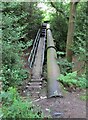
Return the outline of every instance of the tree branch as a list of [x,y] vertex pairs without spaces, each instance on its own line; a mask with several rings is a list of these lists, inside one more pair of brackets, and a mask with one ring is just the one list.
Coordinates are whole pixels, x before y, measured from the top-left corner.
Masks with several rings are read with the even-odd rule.
[[56,9],[56,11],[64,15],[68,21],[69,18],[61,9],[57,8],[53,2],[51,2],[49,3],[53,6],[52,7]]

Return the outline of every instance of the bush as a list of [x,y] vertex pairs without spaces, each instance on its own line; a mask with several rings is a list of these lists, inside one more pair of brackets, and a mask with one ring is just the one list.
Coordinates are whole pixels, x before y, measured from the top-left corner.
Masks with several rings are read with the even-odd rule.
[[2,100],[2,108],[0,112],[1,113],[0,117],[6,119],[8,118],[13,119],[17,119],[21,118],[19,119],[26,118],[24,119],[29,118],[38,118],[43,117],[43,115],[41,111],[36,108],[37,107],[33,105],[31,101],[25,100],[22,99],[19,95],[16,89],[17,88],[14,88],[10,87],[7,92],[2,91],[1,95],[0,96],[0,100]]
[[3,85],[3,89],[6,89],[10,86],[14,86],[19,85],[22,81],[22,80],[27,78],[28,77],[28,73],[27,70],[23,69],[23,61],[21,59],[21,54],[19,52],[20,50],[17,44],[17,50],[15,45],[14,47],[14,44],[10,44],[10,43],[4,41],[2,46],[3,50],[2,55],[2,67],[3,71],[2,76]]
[[65,73],[70,72],[73,65],[73,63],[69,63],[65,58],[61,58],[59,55],[59,59],[57,63],[58,65],[59,63],[61,74],[67,74]]
[[55,40],[57,51],[59,50],[60,51],[65,51],[66,47],[65,49],[66,45],[67,31],[67,26],[66,19],[61,16],[54,14],[52,19],[51,22],[51,27],[53,36]]
[[79,77],[77,77],[77,72],[76,71],[74,72],[65,74],[67,75],[62,75],[61,73],[60,78],[58,78],[62,84],[63,83],[65,86],[69,86],[70,88],[70,86],[83,88],[87,88],[88,87],[86,83],[87,82],[86,77],[87,76],[83,75]]
[[87,52],[86,51],[87,48],[86,47],[87,42],[86,44],[87,33],[86,35],[88,22],[87,18],[88,20],[87,15],[88,5],[87,1],[85,4],[85,2],[81,3],[81,1],[78,5],[77,10],[77,14],[75,22],[75,26],[74,37],[74,43],[73,50],[76,55],[79,56],[79,59],[82,60],[86,61],[86,54],[88,56]]
[[0,70],[4,73],[2,73],[3,89],[6,90],[7,90],[9,86],[16,86],[20,84],[24,79],[28,78],[28,72],[23,68],[24,64],[24,63],[22,60],[22,52],[26,49],[32,45],[32,40],[35,36],[36,31],[37,31],[42,19],[42,16],[39,14],[41,13],[37,7],[37,5],[36,3],[28,2],[30,3],[22,2],[3,2],[1,3],[2,13],[2,41],[3,39],[2,46],[2,70]]

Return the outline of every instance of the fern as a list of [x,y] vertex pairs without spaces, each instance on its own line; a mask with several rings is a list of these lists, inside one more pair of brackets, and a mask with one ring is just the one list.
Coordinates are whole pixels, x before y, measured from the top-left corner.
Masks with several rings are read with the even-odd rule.
[[81,77],[77,77],[77,72],[75,71],[76,72],[68,73],[65,75],[62,74],[61,73],[60,78],[58,78],[62,83],[67,85],[68,86],[72,86],[72,85],[77,87],[84,88],[88,87],[86,84],[86,78],[83,74]]

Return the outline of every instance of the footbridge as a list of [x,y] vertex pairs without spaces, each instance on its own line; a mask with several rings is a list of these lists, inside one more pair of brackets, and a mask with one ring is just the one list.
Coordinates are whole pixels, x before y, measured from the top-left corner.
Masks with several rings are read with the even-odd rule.
[[31,70],[31,80],[28,84],[31,91],[38,92],[42,87],[43,80],[42,76],[43,72],[43,67],[45,54],[45,50],[47,50],[47,96],[48,98],[55,97],[62,97],[62,95],[59,82],[57,79],[59,78],[60,74],[60,69],[57,63],[57,58],[56,49],[54,43],[53,36],[52,38],[52,33],[50,28],[50,24],[49,24],[45,22],[44,22],[41,27],[38,31],[35,39],[33,43],[33,45],[30,55],[28,59],[29,67]]

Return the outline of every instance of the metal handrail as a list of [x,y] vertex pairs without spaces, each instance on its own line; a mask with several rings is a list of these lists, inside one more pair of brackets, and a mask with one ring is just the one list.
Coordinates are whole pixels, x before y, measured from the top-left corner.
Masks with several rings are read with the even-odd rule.
[[[44,30],[45,32],[45,34],[43,46],[43,47],[45,51],[45,47],[46,35],[46,29]],[[43,52],[42,64],[43,64],[44,58],[44,54]]]
[[37,50],[40,38],[40,33],[39,35],[36,42],[34,49],[34,54],[33,52],[31,63],[30,61],[30,66],[28,67],[32,68],[35,58],[35,57]]
[[28,59],[30,69],[33,65],[35,56],[38,45],[40,37],[40,28],[37,33],[36,37],[34,41],[32,50],[31,51],[30,55]]

